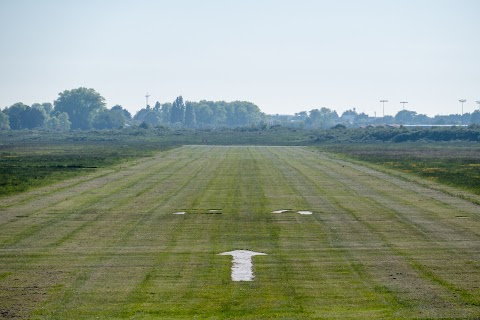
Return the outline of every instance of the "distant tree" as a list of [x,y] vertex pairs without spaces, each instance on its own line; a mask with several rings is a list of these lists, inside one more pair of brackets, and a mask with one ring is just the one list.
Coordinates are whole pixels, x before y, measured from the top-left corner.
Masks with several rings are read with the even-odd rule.
[[31,129],[39,127],[42,127],[45,121],[45,114],[43,110],[36,109],[26,105],[22,103],[17,103],[3,111],[8,115],[10,128],[14,130],[27,129]]
[[321,110],[315,109],[311,110],[309,116],[305,121],[307,126],[314,128],[319,128],[324,129],[329,128],[333,126],[338,117],[337,113],[328,108],[323,108],[319,109]]
[[393,124],[394,122],[394,117],[392,116],[387,116],[389,115],[385,116],[381,119],[384,121],[381,121],[385,124]]
[[347,110],[342,113],[341,118],[340,118],[342,122],[348,125],[353,125],[355,122],[356,118],[358,115],[355,108],[349,110]]
[[65,112],[67,113],[72,124],[71,129],[81,129],[86,130],[92,128],[92,124],[97,114],[105,109],[105,99],[93,89],[89,89],[82,87],[77,89],[67,90],[61,93],[60,92],[58,99],[54,101],[55,111],[58,112]]
[[166,124],[170,123],[171,118],[171,114],[172,104],[170,103],[165,103],[161,105],[160,112],[160,119],[162,123]]
[[307,111],[300,111],[302,112],[295,113],[295,116],[305,121],[307,119],[308,115]]
[[160,123],[160,119],[159,114],[152,109],[152,110],[149,111],[145,113],[145,114],[143,117],[143,121],[148,124],[152,126],[158,125]]
[[234,118],[232,122],[234,125],[235,126],[246,126],[248,123],[248,111],[246,107],[240,104],[234,106],[235,108],[234,114]]
[[185,107],[185,125],[190,128],[195,128],[196,126],[196,116],[194,107],[193,103],[189,102],[186,102]]
[[52,103],[46,102],[41,104],[43,108],[47,113],[47,114],[51,114],[53,111],[54,110],[53,107]]
[[395,116],[395,121],[399,124],[412,124],[415,117],[417,113],[414,111],[404,110],[400,110]]
[[161,105],[159,101],[158,100],[155,104],[154,108],[153,108],[155,112],[159,112],[160,111]]
[[117,111],[121,113],[124,117],[126,121],[128,121],[132,120],[132,116],[130,112],[122,107],[121,105],[116,105],[111,108],[112,111]]
[[42,113],[43,121],[44,122],[40,125],[43,126],[41,127],[48,128],[48,123],[51,117],[51,114],[53,110],[51,103],[45,103],[41,104],[39,103],[35,103],[30,107],[33,109],[35,109]]
[[445,125],[446,123],[446,122],[445,118],[441,117],[435,116],[434,120],[434,124],[437,125]]
[[469,113],[463,113],[465,114],[461,115],[461,123],[462,125],[466,125],[471,123],[471,114]]
[[431,123],[431,119],[426,115],[422,114],[418,114],[414,117],[413,122],[416,124],[429,124]]
[[179,123],[183,124],[185,121],[185,105],[182,96],[178,96],[174,102],[173,101],[171,112],[171,121],[170,121],[172,124]]
[[0,112],[0,130],[5,130],[10,129],[9,121],[9,117],[8,116],[5,112],[1,111]]
[[309,113],[309,115],[307,119],[306,120],[306,125],[313,128],[318,128],[318,124],[320,121],[320,116],[321,118],[320,111],[317,109],[312,109]]
[[9,119],[9,124],[11,129],[14,130],[19,130],[25,128],[23,124],[22,114],[27,110],[28,106],[20,102],[18,102],[7,108],[4,111],[7,115]]
[[227,112],[225,108],[225,104],[224,102],[220,102],[218,103],[213,103],[211,107],[212,115],[212,117],[211,124],[215,126],[220,126],[225,125]]
[[150,112],[150,111],[145,108],[142,108],[137,112],[133,118],[135,121],[142,122],[144,121],[144,118],[147,113]]
[[71,123],[69,120],[68,114],[64,112],[61,112],[56,115],[52,115],[48,120],[46,127],[51,130],[62,131],[66,131],[70,129]]
[[44,111],[47,115],[50,115],[53,111],[53,106],[52,104],[47,102],[48,103],[35,103],[31,105],[32,108]]
[[359,114],[356,112],[356,108],[352,108],[354,109],[350,109],[343,112],[341,117],[348,116],[356,116]]
[[475,111],[471,114],[470,121],[472,124],[480,124],[480,111],[478,110]]
[[213,112],[211,108],[208,104],[204,103],[199,105],[196,109],[196,119],[199,125],[206,126],[208,126],[212,124],[213,116]]
[[44,110],[35,109],[35,108],[28,107],[22,114],[22,119],[23,125],[22,123],[23,128],[30,129],[36,128],[43,127],[46,119],[46,114]]
[[93,122],[93,127],[96,129],[115,129],[122,128],[125,124],[125,119],[122,113],[117,110],[103,110],[97,114]]
[[69,121],[69,117],[67,113],[63,112],[62,112],[57,115],[57,119],[59,120],[58,126],[58,130],[64,131],[69,130],[71,126],[71,122]]

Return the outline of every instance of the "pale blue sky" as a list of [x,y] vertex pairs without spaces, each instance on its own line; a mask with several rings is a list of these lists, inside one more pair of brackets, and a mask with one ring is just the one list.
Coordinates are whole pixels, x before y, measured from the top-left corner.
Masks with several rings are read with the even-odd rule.
[[380,99],[388,99],[386,114],[394,114],[401,109],[399,101],[408,101],[407,109],[430,115],[460,113],[461,109],[458,99],[466,98],[465,113],[478,108],[474,100],[480,100],[480,0],[290,0],[173,0],[169,1],[141,0],[0,0],[0,108],[20,101],[28,104],[53,101],[61,91],[82,86],[95,89],[106,98],[109,107],[119,103],[134,113],[145,105],[145,92],[151,93],[150,103],[173,101],[177,95],[183,95],[186,100],[246,100],[255,103],[266,113],[290,114],[315,108],[328,107],[341,112],[352,107],[372,115],[381,116]]

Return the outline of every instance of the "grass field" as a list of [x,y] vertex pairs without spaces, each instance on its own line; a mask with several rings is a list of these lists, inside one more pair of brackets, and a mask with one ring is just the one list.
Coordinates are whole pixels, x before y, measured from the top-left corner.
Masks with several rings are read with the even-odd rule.
[[324,147],[324,149],[345,155],[348,157],[381,165],[381,166],[403,172],[412,174],[429,180],[469,191],[474,193],[480,196],[480,145],[477,143],[460,143],[417,143],[395,144],[337,144]]
[[[302,147],[235,147],[185,146],[140,159],[124,162],[55,184],[0,199],[0,318],[60,319],[150,319],[234,318],[249,319],[281,318],[286,319],[441,319],[480,319],[480,208],[470,202],[315,150]],[[238,249],[267,253],[254,258],[255,281],[250,282],[231,282],[231,257],[217,254]],[[312,211],[313,215],[299,215],[298,210]],[[291,212],[271,212],[290,208]],[[186,215],[173,215],[184,210]]]

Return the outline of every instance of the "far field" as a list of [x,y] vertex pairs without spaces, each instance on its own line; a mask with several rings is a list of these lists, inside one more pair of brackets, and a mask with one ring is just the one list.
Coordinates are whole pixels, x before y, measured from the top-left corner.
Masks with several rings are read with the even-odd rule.
[[[303,147],[203,146],[184,146],[108,166],[53,184],[0,199],[0,318],[65,319],[154,319],[230,318],[245,319],[401,319],[480,318],[480,206],[438,190],[397,177],[316,149]],[[238,249],[267,253],[253,258],[255,277],[254,282],[231,282],[231,257],[217,254]],[[299,215],[300,210],[311,211],[313,215]],[[283,209],[292,210],[284,213],[271,213]]]

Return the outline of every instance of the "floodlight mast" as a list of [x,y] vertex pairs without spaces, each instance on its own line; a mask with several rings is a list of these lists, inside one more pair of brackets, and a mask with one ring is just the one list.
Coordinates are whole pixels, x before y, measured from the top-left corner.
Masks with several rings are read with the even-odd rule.
[[380,101],[382,104],[383,118],[385,117],[384,108],[385,101],[386,102],[388,102],[388,100],[380,100]]
[[404,105],[409,103],[407,101],[403,101],[399,103],[403,104],[402,105],[402,110],[405,110],[405,106]]
[[462,109],[461,116],[461,123],[463,126],[463,115],[464,113],[463,104],[468,100],[464,99],[460,99],[459,102],[461,102]]
[[148,91],[145,96],[146,100],[146,106],[148,109],[148,99],[150,96],[148,93]]

